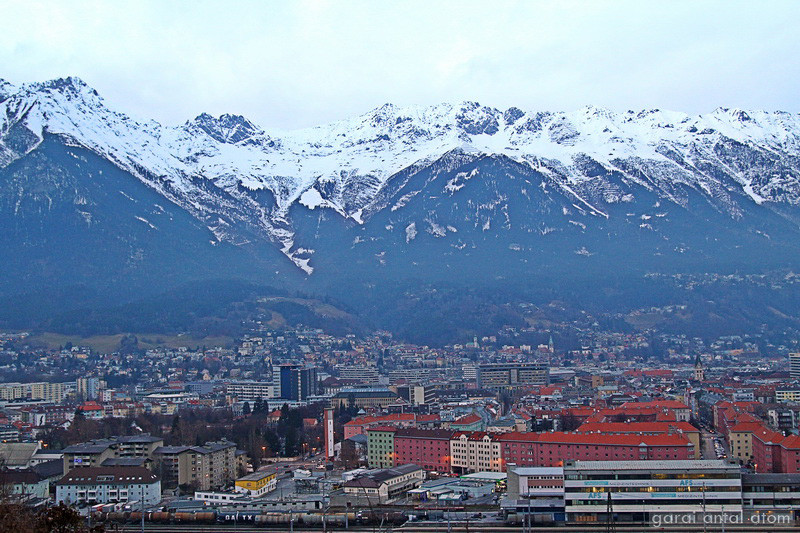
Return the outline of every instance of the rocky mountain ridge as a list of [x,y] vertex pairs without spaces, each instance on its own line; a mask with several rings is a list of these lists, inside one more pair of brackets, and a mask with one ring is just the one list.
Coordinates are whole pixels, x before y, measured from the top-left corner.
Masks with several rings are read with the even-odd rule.
[[[568,113],[501,110],[471,102],[402,108],[387,104],[356,118],[290,132],[265,129],[238,115],[202,115],[175,128],[152,121],[141,123],[108,107],[98,93],[76,77],[15,86],[0,80],[0,172],[36,152],[48,135],[58,138],[65,146],[86,149],[135,178],[200,221],[213,235],[212,240],[239,245],[270,242],[307,274],[312,274],[322,249],[385,239],[368,250],[370,256],[391,253],[390,247],[414,246],[419,233],[447,241],[450,254],[476,247],[485,234],[513,228],[524,230],[503,245],[513,250],[541,248],[539,240],[558,232],[590,233],[594,225],[611,234],[615,218],[640,231],[656,233],[676,250],[682,246],[667,223],[677,214],[709,209],[733,226],[746,219],[748,232],[768,235],[777,222],[796,232],[800,216],[800,116],[791,113],[721,109],[699,116],[658,110],[618,113],[591,107]],[[591,254],[601,245],[578,243],[573,252]],[[31,191],[17,189],[11,206]],[[142,216],[155,232],[159,226]],[[771,221],[761,225],[759,212]]]

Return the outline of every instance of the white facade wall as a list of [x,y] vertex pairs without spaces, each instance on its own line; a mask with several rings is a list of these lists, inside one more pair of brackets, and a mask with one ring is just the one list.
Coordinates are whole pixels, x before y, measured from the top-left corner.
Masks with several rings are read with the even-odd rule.
[[113,503],[144,500],[145,505],[155,505],[161,501],[161,480],[149,484],[133,483],[119,483],[107,484],[103,483],[59,485],[56,488],[56,503],[64,503],[68,505],[92,505],[106,503]]

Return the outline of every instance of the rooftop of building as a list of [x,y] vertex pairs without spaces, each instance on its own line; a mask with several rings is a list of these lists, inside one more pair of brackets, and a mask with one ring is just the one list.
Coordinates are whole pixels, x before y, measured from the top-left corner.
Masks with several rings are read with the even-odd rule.
[[163,438],[159,437],[152,436],[146,432],[142,434],[117,437],[117,441],[121,443],[129,444],[142,443],[153,443],[163,441]]
[[239,478],[235,481],[259,481],[277,474],[274,470],[264,470],[262,471],[257,471]]
[[723,460],[708,460],[701,459],[697,460],[645,460],[623,461],[587,461],[581,460],[565,461],[564,470],[598,470],[619,471],[676,471],[723,470],[740,471],[740,467],[736,464]]
[[366,434],[360,433],[361,434],[354,435],[345,440],[348,440],[357,443],[357,444],[366,445],[368,441],[368,438]]
[[541,362],[513,362],[509,363],[481,363],[476,366],[480,369],[489,370],[500,370],[504,368],[531,368],[544,369],[548,368],[548,364]]
[[195,446],[191,448],[199,453],[211,453],[231,448],[235,448],[236,444],[233,442],[225,440],[221,440],[223,441],[207,442],[201,446]]
[[655,400],[643,402],[627,402],[622,404],[621,408],[638,408],[645,407],[675,409],[690,409],[687,405],[682,402],[675,400],[668,400]]
[[118,466],[102,467],[86,467],[73,469],[57,482],[57,485],[91,485],[114,484],[149,484],[158,481],[158,477],[146,468],[138,466]]
[[172,446],[161,446],[155,449],[153,453],[158,454],[169,455],[181,453],[189,449],[189,446],[181,445],[176,445]]
[[742,484],[751,486],[760,485],[779,485],[783,484],[790,485],[800,485],[800,473],[747,473],[742,475]]
[[558,444],[614,445],[621,446],[692,446],[685,436],[678,434],[641,435],[637,434],[582,433],[558,432],[534,433],[509,432],[497,435],[493,438],[503,442],[534,442]]
[[149,459],[145,457],[111,457],[106,459],[102,462],[100,466],[108,467],[111,466],[143,466]]
[[0,443],[0,461],[7,466],[23,466],[27,464],[35,453],[39,448],[39,442],[32,443]]
[[84,454],[101,453],[110,447],[118,444],[116,439],[97,439],[68,446],[62,450],[62,453],[67,454]]
[[59,459],[46,461],[33,466],[32,469],[37,472],[41,476],[46,478],[61,477],[64,473],[64,465],[63,460]]
[[344,483],[344,487],[353,487],[376,488],[388,480],[422,470],[422,468],[413,464],[405,464],[393,468],[383,469],[376,469],[367,471],[351,480]]
[[699,432],[699,430],[688,422],[668,421],[657,421],[655,422],[587,422],[582,425],[576,430],[580,432],[611,432],[634,433],[654,432],[665,433],[676,430],[684,432]]
[[3,486],[11,484],[36,484],[44,478],[39,473],[31,469],[4,469],[0,469],[0,485]]
[[521,476],[563,476],[563,467],[521,467],[509,464],[508,466],[508,470],[513,471],[514,474]]
[[478,481],[495,482],[502,481],[507,479],[507,473],[503,472],[497,472],[483,471],[462,475],[461,478],[462,480]]
[[478,415],[474,413],[460,417],[450,424],[453,425],[463,425],[474,424],[482,421],[482,418]]
[[752,433],[764,428],[763,422],[759,421],[750,421],[746,422],[740,422],[736,424],[729,428],[728,432],[748,432]]
[[398,428],[391,426],[380,425],[378,426],[374,426],[367,429],[368,434],[369,433],[380,432],[390,432],[394,433],[398,431]]
[[415,421],[417,416],[413,413],[396,413],[394,414],[371,416],[360,416],[346,423],[345,426],[359,426],[379,422],[394,422]]

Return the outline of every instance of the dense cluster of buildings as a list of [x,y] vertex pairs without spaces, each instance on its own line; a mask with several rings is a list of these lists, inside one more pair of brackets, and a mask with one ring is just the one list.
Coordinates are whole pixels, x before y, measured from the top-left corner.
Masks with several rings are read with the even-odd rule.
[[[297,480],[296,486],[313,485],[345,502],[445,499],[488,498],[502,491],[501,478],[509,483],[502,511],[507,518],[518,514],[528,521],[603,521],[610,498],[616,515],[636,520],[653,520],[651,510],[670,505],[681,512],[696,513],[704,500],[706,512],[746,512],[774,509],[760,494],[767,491],[793,511],[800,503],[788,497],[800,484],[800,357],[782,346],[772,355],[761,354],[757,339],[729,337],[709,343],[678,335],[659,338],[668,353],[657,361],[643,356],[653,338],[640,334],[605,332],[592,327],[581,331],[579,346],[557,351],[552,334],[512,327],[468,343],[436,349],[396,342],[385,332],[365,338],[331,336],[313,328],[253,331],[230,348],[152,349],[136,353],[99,353],[84,347],[68,347],[49,353],[20,347],[26,337],[4,336],[0,340],[1,374],[15,377],[0,385],[0,459],[15,472],[7,477],[30,498],[49,499],[82,506],[136,501],[145,506],[157,503],[163,492],[177,486],[188,488],[200,504],[253,509],[285,488],[276,470],[250,471],[246,455],[231,441],[165,446],[163,438],[142,433],[76,443],[59,450],[42,449],[41,437],[56,428],[70,427],[76,419],[133,418],[142,414],[172,415],[198,408],[221,411],[236,421],[259,407],[279,421],[283,404],[289,409],[313,405],[334,409],[337,430],[331,476],[319,481],[313,474]],[[59,375],[58,379],[21,382],[22,368],[36,369],[36,376]],[[297,496],[290,505],[321,507],[323,500]]]
[[[357,435],[355,429],[364,429],[366,436],[366,455],[369,466],[385,468],[411,463],[419,465],[431,472],[460,474],[483,471],[503,472],[510,463],[522,466],[557,466],[568,460],[683,460],[700,458],[700,431],[688,422],[676,419],[688,407],[676,401],[664,402],[658,413],[672,421],[648,422],[585,422],[573,431],[517,431],[517,425],[497,428],[492,421],[486,425],[489,430],[464,431],[458,426],[463,417],[452,422],[416,415],[392,415],[357,418],[345,425],[345,431],[351,428],[351,434]],[[627,412],[630,418],[641,416],[642,410],[636,406],[611,410],[617,415]],[[598,409],[586,418],[608,417],[608,409]],[[568,409],[552,416],[564,418],[573,414]],[[667,405],[678,410],[677,416]],[[478,415],[473,415],[477,421],[482,421]]]

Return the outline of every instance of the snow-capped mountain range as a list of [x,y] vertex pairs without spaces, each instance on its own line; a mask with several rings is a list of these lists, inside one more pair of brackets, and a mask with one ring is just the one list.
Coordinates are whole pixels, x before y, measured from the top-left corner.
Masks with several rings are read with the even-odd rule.
[[[571,112],[536,112],[512,108],[501,110],[471,102],[397,108],[389,103],[358,117],[298,131],[267,130],[238,115],[202,115],[174,128],[152,121],[141,123],[108,107],[96,91],[75,77],[16,87],[0,79],[0,170],[36,151],[48,135],[58,136],[66,145],[84,148],[113,163],[191,214],[212,231],[217,240],[241,244],[261,238],[274,244],[305,273],[313,272],[312,242],[298,242],[295,216],[330,212],[354,227],[367,225],[378,215],[399,212],[424,189],[427,196],[457,199],[468,181],[480,181],[481,171],[461,167],[489,157],[525,169],[534,177],[522,188],[497,192],[497,213],[510,195],[530,195],[533,189],[562,199],[559,217],[576,227],[620,215],[615,206],[634,205],[640,197],[656,197],[663,208],[692,209],[691,198],[696,194],[734,223],[750,208],[764,209],[780,215],[792,226],[800,203],[800,114],[720,109],[701,115],[655,110],[618,113],[591,107]],[[385,231],[397,231],[409,244],[425,219],[435,238],[457,233],[454,221],[449,226],[421,213],[417,222],[404,221],[400,227],[381,221]],[[409,180],[423,169],[435,170],[422,186],[410,190]],[[493,225],[465,215],[462,220],[484,232]],[[655,214],[643,214],[638,219],[644,227]]]

